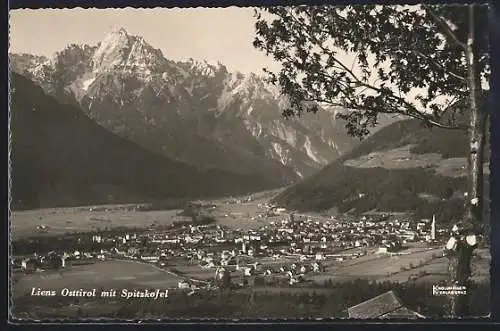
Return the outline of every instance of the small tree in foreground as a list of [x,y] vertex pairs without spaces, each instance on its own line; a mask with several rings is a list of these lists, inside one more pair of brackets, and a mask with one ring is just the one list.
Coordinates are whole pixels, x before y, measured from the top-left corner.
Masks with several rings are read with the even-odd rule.
[[[256,36],[254,46],[272,56],[283,66],[278,73],[267,71],[270,82],[278,86],[289,101],[289,107],[283,111],[285,116],[293,116],[309,111],[315,112],[321,108],[336,107],[348,110],[337,115],[346,120],[348,133],[363,138],[377,123],[378,115],[382,113],[400,115],[418,119],[428,126],[462,131],[469,136],[468,171],[468,187],[465,218],[454,229],[448,246],[451,284],[467,285],[470,277],[471,256],[475,245],[475,235],[479,232],[483,214],[483,166],[487,115],[483,101],[487,89],[481,84],[489,79],[489,61],[487,28],[488,6],[476,5],[362,6],[280,7],[264,8],[256,11]],[[453,296],[451,300],[451,313],[457,317],[469,314],[467,296]]]

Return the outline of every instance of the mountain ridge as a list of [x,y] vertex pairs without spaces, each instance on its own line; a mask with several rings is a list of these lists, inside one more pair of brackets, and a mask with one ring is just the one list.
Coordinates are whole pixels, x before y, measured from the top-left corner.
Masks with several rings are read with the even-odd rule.
[[[33,80],[61,102],[81,106],[90,117],[112,132],[136,141],[142,146],[170,157],[202,167],[207,166],[235,171],[236,166],[219,157],[216,150],[223,149],[235,159],[234,163],[247,165],[246,173],[265,175],[268,171],[275,177],[282,177],[283,184],[287,185],[301,177],[307,177],[332,161],[358,143],[356,139],[348,136],[342,121],[326,111],[321,119],[311,115],[307,120],[286,120],[280,115],[286,101],[257,74],[244,75],[238,72],[229,72],[222,63],[212,64],[196,60],[176,61],[168,60],[160,50],[154,48],[141,37],[128,34],[123,28],[110,32],[99,44],[93,46],[71,44],[52,58],[10,54],[12,70]],[[176,130],[185,145],[203,145],[205,153],[169,152],[179,145],[168,133]],[[216,155],[206,160],[203,155],[208,156],[212,153]]]
[[19,209],[110,203],[122,203],[146,201],[169,198],[190,198],[242,194],[280,186],[279,181],[269,182],[259,177],[244,175],[216,169],[199,170],[194,167],[146,150],[136,143],[113,134],[97,124],[77,107],[58,103],[52,96],[48,96],[41,88],[25,77],[11,73],[11,154],[12,208]]
[[[444,220],[456,219],[462,215],[464,210],[464,196],[467,191],[467,158],[468,138],[466,132],[436,128],[426,128],[419,120],[407,119],[390,124],[379,131],[314,175],[290,187],[274,198],[272,202],[292,210],[324,212],[330,210],[359,214],[375,210],[383,212],[411,212],[418,216],[426,218],[433,214]],[[485,161],[485,176],[484,193],[487,201],[489,197],[489,162]],[[485,147],[485,160],[489,160],[489,141]],[[485,202],[485,220],[489,215],[487,211],[489,203]]]

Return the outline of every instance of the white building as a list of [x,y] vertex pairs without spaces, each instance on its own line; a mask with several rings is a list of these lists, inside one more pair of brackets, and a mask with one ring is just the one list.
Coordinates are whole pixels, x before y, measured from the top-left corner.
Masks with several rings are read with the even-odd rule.
[[325,257],[323,253],[318,252],[315,257],[316,261],[321,261],[325,259]]
[[251,276],[253,273],[253,269],[249,267],[245,267],[244,270],[244,275],[247,276]]
[[186,281],[179,281],[178,284],[178,288],[181,289],[188,289],[190,288],[190,284]]
[[141,256],[141,260],[147,261],[150,262],[156,262],[160,259],[159,258],[158,256]]

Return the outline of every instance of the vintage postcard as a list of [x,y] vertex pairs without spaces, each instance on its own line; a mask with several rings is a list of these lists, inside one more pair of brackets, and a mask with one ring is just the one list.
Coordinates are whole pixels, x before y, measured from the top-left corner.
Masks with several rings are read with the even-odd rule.
[[487,318],[490,312],[489,171],[490,145],[488,96],[489,88],[488,5],[382,5],[198,8],[20,9],[10,10],[10,286],[11,321],[126,321],[211,319],[215,320],[386,319]]

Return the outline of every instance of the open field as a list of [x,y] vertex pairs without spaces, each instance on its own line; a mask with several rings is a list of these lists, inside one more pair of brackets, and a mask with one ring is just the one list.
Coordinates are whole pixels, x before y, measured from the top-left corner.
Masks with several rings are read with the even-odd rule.
[[[443,279],[448,279],[447,270],[448,259],[442,256],[442,248],[424,250],[420,249],[412,249],[402,252],[408,254],[393,256],[380,254],[369,254],[356,259],[339,262],[331,260],[327,260],[325,264],[326,268],[326,272],[314,275],[308,278],[320,284],[326,280],[331,279],[339,281],[361,278],[372,280],[398,282],[407,282],[409,277],[418,275],[424,272],[429,275],[420,278],[427,280],[437,281]],[[473,280],[482,282],[489,281],[489,251],[482,249],[477,252],[482,258],[474,258],[472,264]],[[410,269],[410,264],[414,267]]]
[[239,228],[243,230],[254,229],[269,223],[272,219],[260,219],[255,217],[264,212],[265,208],[260,208],[256,202],[248,202],[250,203],[230,204],[223,204],[217,205],[217,208],[213,212],[214,217],[218,220],[218,224],[232,228]]
[[[415,145],[408,145],[381,152],[374,152],[355,159],[350,159],[343,162],[347,166],[361,168],[370,168],[379,167],[389,169],[422,168],[431,166],[435,169],[436,173],[450,177],[462,177],[466,176],[466,168],[467,160],[463,157],[445,158],[439,153],[415,154],[410,151]],[[484,173],[489,175],[489,162],[484,163]]]
[[410,263],[417,265],[421,261],[431,258],[433,254],[439,254],[440,250],[427,250],[429,251],[411,253],[406,255],[390,256],[369,260],[365,262],[358,263],[341,268],[337,271],[342,274],[355,275],[379,276],[384,275],[384,276],[388,273],[394,273],[400,271],[402,267],[407,267]]
[[217,203],[224,203],[229,202],[234,199],[238,199],[243,200],[249,197],[250,195],[252,198],[252,202],[256,204],[260,203],[264,203],[275,197],[277,195],[282,193],[286,188],[278,188],[280,189],[276,189],[259,192],[244,195],[235,197],[224,197],[217,199],[213,200]]
[[114,260],[82,266],[76,266],[63,270],[59,272],[49,271],[23,275],[14,286],[13,291],[14,298],[28,294],[33,287],[59,291],[64,288],[75,289],[86,288],[84,289],[102,288],[106,289],[139,288],[158,288],[163,289],[177,287],[179,278],[160,269],[154,266],[130,261],[120,261]]
[[[90,207],[73,207],[42,209],[23,211],[13,211],[11,221],[12,235],[14,239],[36,235],[50,235],[99,229],[118,227],[144,227],[153,224],[160,225],[168,225],[179,219],[188,220],[189,218],[176,216],[180,210],[136,211],[127,210],[126,206],[118,206],[99,206],[98,212]],[[229,204],[219,204],[213,213],[219,224],[234,228],[248,229],[260,227],[273,220],[267,220],[251,219],[265,210],[258,207],[258,203],[253,203]],[[37,225],[44,225],[48,227],[48,231],[44,233],[37,232]]]
[[[11,218],[11,226],[13,239],[36,235],[52,235],[117,227],[145,227],[154,223],[159,226],[172,224],[175,220],[189,220],[189,218],[177,216],[179,209],[171,210],[137,211],[132,210],[135,205],[101,205],[97,206],[84,206],[38,209],[33,210],[13,211]],[[283,220],[283,216],[277,216],[264,219],[256,217],[266,211],[258,204],[264,204],[284,189],[271,190],[235,198],[221,198],[212,201],[217,205],[216,209],[212,210],[212,214],[220,225],[245,230],[258,228],[271,222]],[[47,232],[42,233],[37,231],[37,225],[44,225],[48,227]],[[249,196],[253,197],[251,202],[244,202]],[[240,203],[230,203],[234,199],[243,201]],[[320,214],[310,214],[314,217]]]
[[187,264],[179,265],[175,265],[174,268],[182,274],[189,278],[191,278],[201,280],[210,280],[214,278],[215,274],[215,269],[209,268],[202,268],[197,264],[185,263]]
[[[431,283],[436,283],[440,281],[449,279],[448,270],[448,259],[445,257],[440,257],[430,261],[422,266],[417,266],[410,270],[402,271],[382,279],[380,280],[387,280],[393,282],[406,282],[411,276],[416,277],[415,281],[420,283],[424,282]],[[472,280],[479,283],[490,282],[490,260],[482,258],[482,259],[473,258],[472,263]],[[423,275],[424,271],[426,275]]]
[[78,207],[68,208],[55,208],[13,212],[11,225],[13,239],[35,235],[42,235],[37,232],[36,225],[46,225],[49,229],[45,234],[50,235],[99,229],[118,227],[143,227],[148,226],[155,222],[158,225],[165,225],[170,224],[174,221],[177,210],[137,212],[110,208],[106,211],[90,211],[90,207],[86,208]]

